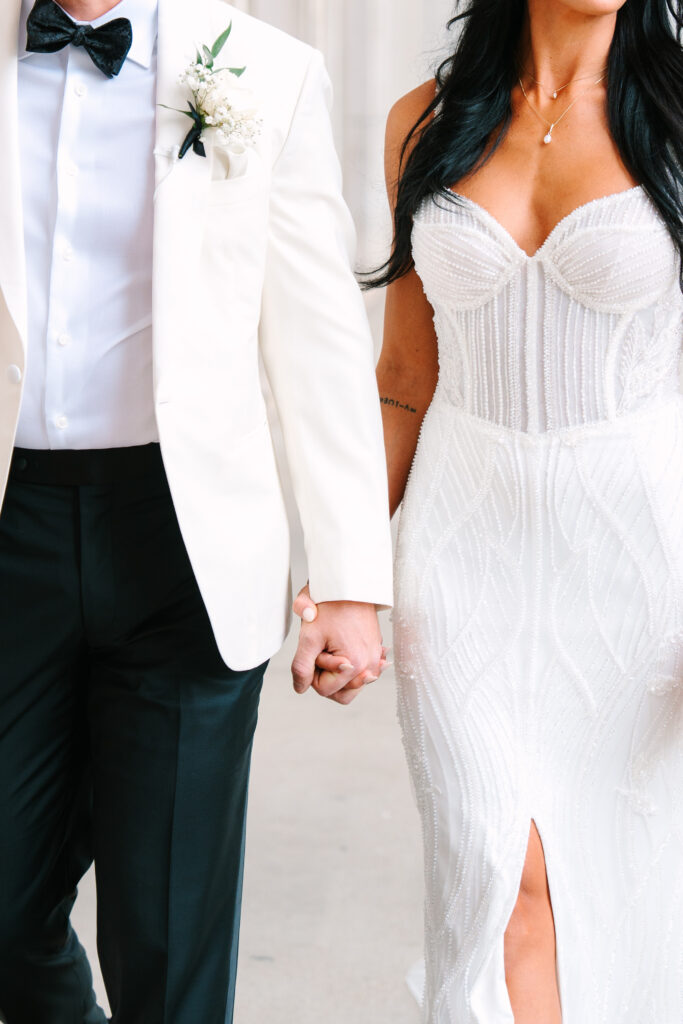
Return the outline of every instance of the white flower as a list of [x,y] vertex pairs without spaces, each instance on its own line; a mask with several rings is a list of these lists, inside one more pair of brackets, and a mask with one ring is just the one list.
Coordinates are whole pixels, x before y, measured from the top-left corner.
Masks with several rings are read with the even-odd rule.
[[192,63],[180,77],[181,83],[189,87],[193,96],[194,106],[203,119],[205,126],[215,130],[216,142],[222,147],[240,149],[247,146],[253,146],[261,130],[262,122],[258,115],[258,106],[253,92],[241,84],[238,76],[227,68],[212,70],[201,63]]
[[202,47],[203,56],[198,49],[196,60],[189,64],[179,78],[180,84],[188,87],[192,95],[192,101],[188,111],[181,111],[193,121],[193,126],[180,151],[181,159],[191,146],[202,156],[206,156],[201,138],[205,130],[210,129],[213,133],[217,145],[237,152],[254,145],[261,131],[262,123],[253,92],[242,85],[240,79],[245,68],[217,68],[215,62],[231,33],[232,24],[219,36],[212,48]]
[[224,120],[231,115],[242,120],[255,118],[257,113],[253,93],[239,84],[235,76],[228,71],[223,71],[214,75],[205,86],[201,102],[202,111],[207,117],[211,117],[218,121]]

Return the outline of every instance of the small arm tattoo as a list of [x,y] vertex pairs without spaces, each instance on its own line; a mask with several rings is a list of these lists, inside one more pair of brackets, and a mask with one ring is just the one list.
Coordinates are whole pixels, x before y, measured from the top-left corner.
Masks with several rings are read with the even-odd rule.
[[402,403],[395,399],[382,396],[380,399],[381,403],[390,407],[405,411],[414,414],[418,413],[416,409],[410,405]]

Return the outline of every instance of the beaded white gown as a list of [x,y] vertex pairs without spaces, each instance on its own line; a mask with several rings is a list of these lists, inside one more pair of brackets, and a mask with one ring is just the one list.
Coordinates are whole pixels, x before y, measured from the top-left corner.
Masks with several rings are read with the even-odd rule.
[[426,983],[423,1020],[429,1024],[513,1024],[504,973],[503,936],[515,904],[532,820],[543,841],[556,925],[558,968],[564,1024],[682,1024],[683,1007],[683,414],[678,379],[683,310],[676,249],[644,190],[638,187],[582,206],[561,222],[533,258],[485,211],[470,200],[431,199],[416,216],[413,241],[416,266],[434,310],[440,353],[440,381],[425,419],[402,510],[398,543],[395,635],[400,718],[424,832],[426,891]]

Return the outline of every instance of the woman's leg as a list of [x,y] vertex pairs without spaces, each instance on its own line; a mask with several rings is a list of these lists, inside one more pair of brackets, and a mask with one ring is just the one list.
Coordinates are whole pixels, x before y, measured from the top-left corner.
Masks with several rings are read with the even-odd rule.
[[532,822],[528,847],[518,899],[506,932],[505,941],[505,960],[506,978],[514,1014],[515,1024],[561,1024],[562,1017],[557,979],[555,929],[543,848],[536,825]]

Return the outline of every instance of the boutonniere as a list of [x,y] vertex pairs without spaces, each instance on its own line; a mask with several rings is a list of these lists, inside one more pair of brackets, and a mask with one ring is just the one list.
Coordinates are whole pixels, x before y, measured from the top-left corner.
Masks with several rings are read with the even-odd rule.
[[197,50],[196,57],[179,77],[180,84],[188,86],[193,98],[188,103],[189,110],[178,110],[193,121],[192,126],[180,148],[179,159],[183,158],[191,147],[198,156],[207,157],[203,139],[204,134],[208,129],[214,133],[216,144],[226,149],[240,150],[253,146],[261,130],[262,122],[258,114],[254,94],[239,82],[246,68],[217,67],[216,62],[232,32],[232,22],[211,47],[205,46]]

